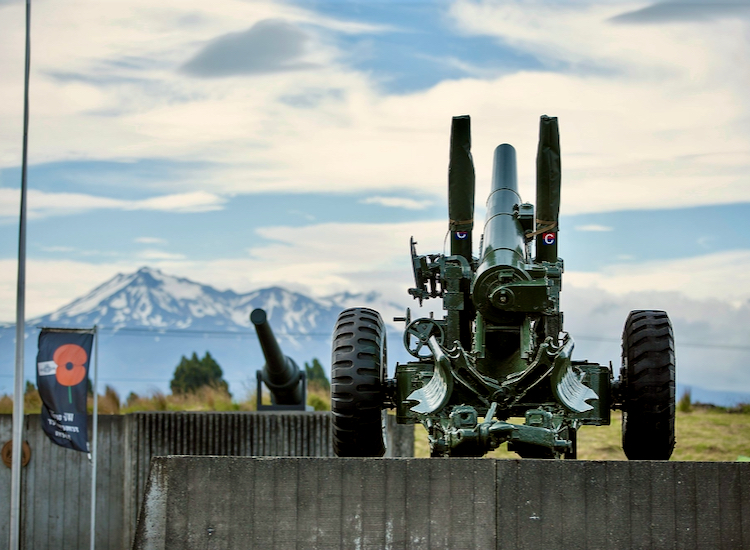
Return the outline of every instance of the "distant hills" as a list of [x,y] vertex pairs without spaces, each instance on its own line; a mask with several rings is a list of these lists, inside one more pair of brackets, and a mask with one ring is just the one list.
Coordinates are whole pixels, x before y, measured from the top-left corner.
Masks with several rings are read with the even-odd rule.
[[[338,313],[350,303],[357,302],[363,305],[376,305],[380,298],[378,294],[361,295],[344,293],[317,300],[279,287],[273,287],[240,294],[230,290],[220,291],[210,286],[167,274],[155,269],[144,267],[134,273],[120,274],[96,288],[86,295],[50,314],[31,320],[30,324],[46,326],[101,326],[116,330],[126,328],[148,328],[156,330],[181,330],[243,332],[252,328],[249,318],[250,312],[257,307],[265,309],[274,328],[287,333],[306,334],[316,332],[332,326]],[[389,308],[398,307],[393,304],[381,304]]]
[[[359,294],[343,293],[317,299],[278,287],[265,288],[242,294],[229,290],[221,291],[209,286],[144,266],[134,273],[119,274],[82,297],[52,313],[27,321],[26,364],[26,379],[35,380],[37,327],[65,327],[86,328],[96,326],[100,329],[99,373],[100,385],[110,384],[124,397],[131,391],[141,393],[156,389],[167,391],[174,369],[182,355],[210,352],[220,364],[232,392],[254,391],[255,372],[264,362],[249,316],[252,309],[261,308],[267,312],[270,324],[284,352],[301,365],[317,357],[326,367],[329,362],[332,329],[338,314],[347,307],[362,306],[378,309],[386,322],[392,324],[393,315],[403,315],[403,307],[386,301],[377,293]],[[7,326],[0,330],[0,362],[13,364],[14,328]],[[0,393],[11,393],[12,377],[0,378]]]

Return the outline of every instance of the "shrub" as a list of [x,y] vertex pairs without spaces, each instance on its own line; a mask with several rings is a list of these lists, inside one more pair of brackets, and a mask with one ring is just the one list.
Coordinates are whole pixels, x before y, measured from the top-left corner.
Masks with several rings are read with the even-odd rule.
[[678,411],[685,413],[693,411],[692,403],[691,392],[689,388],[684,391],[684,392],[678,402],[677,407]]

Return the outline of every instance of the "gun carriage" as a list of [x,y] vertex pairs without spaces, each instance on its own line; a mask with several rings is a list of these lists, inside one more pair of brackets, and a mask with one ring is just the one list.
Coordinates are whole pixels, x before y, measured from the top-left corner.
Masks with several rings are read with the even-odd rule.
[[674,446],[675,368],[673,329],[665,311],[639,310],[629,313],[622,335],[622,366],[617,380],[610,365],[573,360],[574,339],[565,331],[559,302],[564,264],[558,253],[561,170],[558,119],[542,115],[537,159],[536,206],[522,201],[518,191],[515,148],[505,143],[495,149],[491,187],[478,257],[473,257],[473,232],[475,175],[471,153],[470,118],[463,115],[452,120],[448,185],[450,254],[418,254],[412,237],[411,253],[415,284],[408,292],[415,300],[442,299],[444,318],[422,317],[413,320],[407,308],[403,335],[404,345],[415,360],[395,365],[395,377],[388,378],[385,325],[377,310],[355,307],[341,312],[334,329],[332,353],[332,399],[334,451],[340,456],[381,456],[386,448],[381,424],[383,409],[394,409],[399,424],[421,423],[427,429],[432,456],[481,456],[507,441],[509,450],[528,458],[577,458],[576,433],[582,425],[609,425],[611,409],[622,410],[622,444],[628,459],[669,459]]

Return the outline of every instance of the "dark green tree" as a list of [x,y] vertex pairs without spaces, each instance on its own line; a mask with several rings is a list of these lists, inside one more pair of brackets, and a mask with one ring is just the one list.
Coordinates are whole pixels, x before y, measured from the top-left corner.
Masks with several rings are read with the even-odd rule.
[[305,371],[309,388],[317,387],[326,392],[330,390],[330,383],[321,364],[317,358],[312,358],[312,366],[305,362]]
[[204,386],[210,386],[219,389],[228,390],[228,385],[223,379],[223,373],[221,368],[208,351],[203,358],[199,359],[194,351],[192,355],[189,359],[183,356],[175,370],[170,386],[173,394],[194,392]]

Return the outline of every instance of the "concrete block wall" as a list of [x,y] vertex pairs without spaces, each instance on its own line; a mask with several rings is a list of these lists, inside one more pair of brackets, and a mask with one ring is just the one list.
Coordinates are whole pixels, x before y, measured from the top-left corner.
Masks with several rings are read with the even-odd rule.
[[323,412],[201,413],[176,412],[172,413],[145,412],[127,415],[125,435],[126,441],[123,474],[125,487],[134,487],[126,495],[122,509],[125,528],[124,539],[129,544],[133,536],[137,515],[148,476],[152,457],[171,455],[259,456],[311,456],[326,457],[333,456],[331,440],[330,413]]
[[134,550],[226,548],[259,549],[491,549],[707,549],[750,549],[750,463],[612,462],[469,459],[372,459],[164,457],[155,459],[134,543]]

